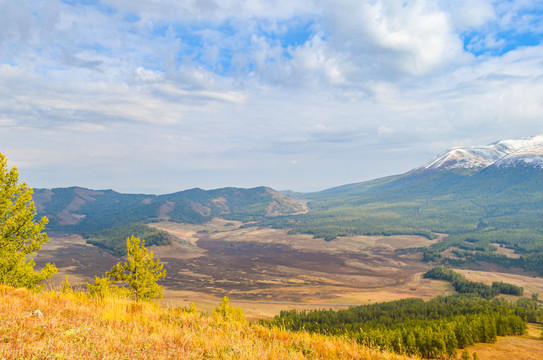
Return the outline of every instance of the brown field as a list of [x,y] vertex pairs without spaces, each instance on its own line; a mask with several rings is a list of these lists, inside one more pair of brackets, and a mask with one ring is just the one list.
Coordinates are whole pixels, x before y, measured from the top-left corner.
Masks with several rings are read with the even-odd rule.
[[481,360],[530,360],[543,359],[543,342],[540,337],[543,327],[541,324],[529,324],[528,329],[528,334],[523,336],[498,337],[497,343],[487,344],[479,344],[468,347],[468,350],[472,356],[475,351]]
[[[411,297],[429,298],[454,293],[452,286],[447,282],[424,279],[421,275],[432,266],[421,261],[422,254],[417,248],[429,246],[442,238],[431,240],[418,236],[356,236],[342,237],[329,242],[306,235],[287,235],[287,231],[255,227],[241,228],[242,223],[216,219],[204,225],[193,225],[164,222],[152,224],[155,228],[164,229],[181,240],[170,246],[150,247],[165,265],[168,275],[162,284],[166,287],[164,304],[174,306],[189,306],[193,301],[200,310],[209,311],[215,307],[223,296],[228,296],[233,304],[241,307],[248,317],[271,317],[286,309],[338,308]],[[101,276],[121,259],[86,243],[79,235],[51,234],[50,241],[39,253],[36,259],[39,267],[49,260],[57,265],[59,272],[52,280],[52,287],[56,286],[69,274],[72,286],[84,286],[86,282],[93,282],[95,275]],[[528,294],[535,292],[543,293],[543,280],[519,275],[500,274],[496,277],[506,282],[507,276],[526,288]],[[472,271],[468,278],[477,272]]]

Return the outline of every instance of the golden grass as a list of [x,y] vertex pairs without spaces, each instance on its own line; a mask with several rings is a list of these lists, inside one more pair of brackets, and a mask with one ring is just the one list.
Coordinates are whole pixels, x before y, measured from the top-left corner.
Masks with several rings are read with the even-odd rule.
[[[404,356],[381,352],[361,346],[347,339],[272,329],[245,322],[223,322],[211,316],[163,308],[150,303],[136,303],[121,299],[92,300],[82,293],[71,293],[65,294],[53,292],[35,293],[22,289],[0,286],[0,359],[7,359],[392,359],[409,359]],[[36,310],[41,310],[41,317],[31,313]]]
[[497,342],[490,344],[486,343],[478,344],[468,347],[468,351],[472,354],[476,352],[481,360],[528,360],[543,359],[543,341],[540,337],[543,326],[539,324],[528,324],[528,333],[523,336],[498,337]]

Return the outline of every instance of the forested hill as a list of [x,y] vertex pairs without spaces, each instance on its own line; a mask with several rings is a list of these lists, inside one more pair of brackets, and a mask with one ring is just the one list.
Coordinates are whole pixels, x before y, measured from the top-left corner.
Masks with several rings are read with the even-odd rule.
[[34,189],[34,201],[40,216],[48,216],[50,229],[57,229],[69,227],[86,228],[93,228],[97,226],[104,228],[119,222],[132,222],[162,220],[169,220],[188,223],[203,223],[214,217],[221,217],[227,219],[248,221],[262,217],[293,214],[304,210],[304,205],[270,188],[260,187],[250,189],[234,188],[225,188],[207,191],[197,188],[164,195],[124,194],[109,190],[99,191],[79,187],[42,189]]
[[369,235],[416,234],[432,237],[435,233],[458,234],[504,230],[518,231],[526,230],[543,234],[543,171],[540,167],[518,166],[507,168],[490,167],[477,172],[466,169],[450,169],[426,172],[414,171],[404,174],[356,184],[347,185],[315,193],[296,195],[308,202],[309,213],[292,217],[275,219],[267,222],[273,226],[291,228],[294,232],[310,233],[330,240],[338,236],[353,234]]
[[206,222],[215,217],[233,220],[249,221],[269,217],[305,212],[305,204],[267,187],[259,187],[250,189],[234,188],[225,188],[207,191],[197,188],[164,195],[124,194],[109,190],[98,191],[79,187],[34,190],[34,200],[39,217],[45,216],[49,219],[48,230],[82,234],[93,242],[115,252],[123,252],[125,236],[133,235],[144,237],[149,244],[168,244],[170,240],[168,234],[146,227],[145,223],[164,220],[197,224]]
[[[310,194],[292,194],[308,201],[309,213],[265,220],[265,224],[278,228],[288,228],[293,233],[307,233],[328,240],[352,234],[372,235],[415,234],[435,239],[437,233],[451,234],[448,238],[425,252],[425,259],[431,261],[443,261],[457,265],[467,262],[488,261],[511,267],[517,267],[543,274],[543,135],[534,138],[502,141],[486,146],[452,149],[438,156],[420,167],[403,174],[360,183],[346,185]],[[496,251],[499,246],[514,250],[516,256],[510,257]],[[451,249],[445,259],[444,254],[447,249]]]

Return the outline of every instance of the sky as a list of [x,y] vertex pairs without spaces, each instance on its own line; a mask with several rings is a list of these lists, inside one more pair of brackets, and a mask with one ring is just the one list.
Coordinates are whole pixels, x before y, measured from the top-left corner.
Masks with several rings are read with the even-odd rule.
[[197,187],[204,188],[269,186],[275,189],[309,192],[406,172],[451,147],[488,144],[498,140],[543,135],[543,0],[399,0],[245,0],[0,0],[0,151],[18,170],[22,181],[35,188],[79,186],[124,192],[162,194]]

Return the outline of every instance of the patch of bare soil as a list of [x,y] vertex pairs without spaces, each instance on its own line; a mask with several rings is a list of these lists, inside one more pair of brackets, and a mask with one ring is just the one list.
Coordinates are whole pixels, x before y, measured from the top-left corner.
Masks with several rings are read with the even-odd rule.
[[94,276],[103,276],[105,272],[110,270],[121,259],[97,247],[87,244],[85,240],[79,235],[69,235],[56,234],[49,235],[50,241],[44,245],[35,258],[36,268],[40,268],[48,262],[54,263],[58,269],[58,273],[54,275],[51,281],[53,287],[58,286],[64,279],[65,275],[69,275],[70,283],[74,286],[83,286],[88,282],[94,283]]
[[170,201],[168,201],[166,202],[160,206],[159,211],[159,217],[162,218],[168,218],[168,214],[174,209],[175,203]]

